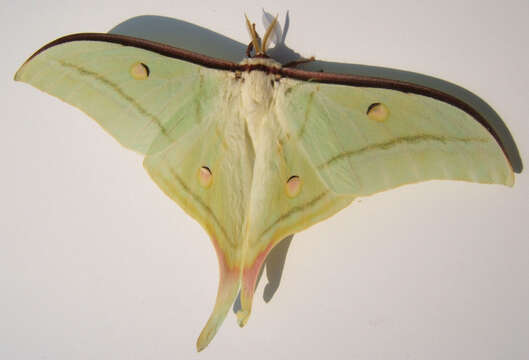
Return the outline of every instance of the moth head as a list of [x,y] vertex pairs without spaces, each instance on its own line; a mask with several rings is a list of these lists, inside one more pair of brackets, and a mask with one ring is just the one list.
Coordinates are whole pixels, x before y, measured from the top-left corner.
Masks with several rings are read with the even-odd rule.
[[[266,52],[269,38],[273,30],[277,23],[278,14],[271,23],[266,30],[265,34],[262,41],[259,36],[255,29],[255,23],[251,23],[247,16],[245,14],[246,24],[251,38],[251,42],[249,45],[249,50],[252,46],[255,51],[255,57],[267,57]],[[246,51],[249,56],[250,51]]]

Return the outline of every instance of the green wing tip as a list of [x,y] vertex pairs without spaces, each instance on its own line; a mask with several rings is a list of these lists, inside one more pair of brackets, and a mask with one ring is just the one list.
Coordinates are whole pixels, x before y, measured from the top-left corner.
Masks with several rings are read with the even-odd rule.
[[212,334],[211,329],[209,331],[205,332],[206,329],[204,329],[197,340],[196,346],[197,352],[200,352],[206,348],[209,344],[213,338],[216,332],[216,328]]
[[246,310],[240,310],[236,313],[238,325],[241,327],[241,328],[245,326],[249,318],[250,312]]
[[14,75],[13,80],[16,81],[24,81],[22,80],[21,80],[23,71],[25,67],[26,64],[28,63],[29,59],[28,59],[20,66]]
[[21,69],[19,69],[15,74],[13,78],[14,81],[21,81],[20,78],[21,77],[20,74]]
[[207,348],[207,344],[203,344],[198,341],[197,340],[196,346],[197,352],[200,352],[205,349],[206,346]]

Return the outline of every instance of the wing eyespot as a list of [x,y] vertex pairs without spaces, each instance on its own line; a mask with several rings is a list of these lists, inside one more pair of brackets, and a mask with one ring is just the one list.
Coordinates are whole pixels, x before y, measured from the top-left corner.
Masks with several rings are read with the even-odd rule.
[[383,122],[387,120],[389,116],[389,110],[387,106],[385,104],[376,102],[378,103],[372,103],[367,109],[366,113],[369,118],[369,119],[373,120],[377,122]]
[[208,166],[202,166],[198,171],[197,175],[199,183],[202,187],[207,188],[211,185],[213,179],[212,178],[212,173]]
[[300,193],[302,185],[302,181],[300,177],[296,175],[292,175],[287,181],[285,187],[286,193],[288,197],[293,198],[297,196]]
[[133,64],[130,69],[130,73],[133,78],[137,80],[144,80],[148,78],[150,74],[150,70],[148,66],[145,64],[141,62],[136,62],[138,63]]

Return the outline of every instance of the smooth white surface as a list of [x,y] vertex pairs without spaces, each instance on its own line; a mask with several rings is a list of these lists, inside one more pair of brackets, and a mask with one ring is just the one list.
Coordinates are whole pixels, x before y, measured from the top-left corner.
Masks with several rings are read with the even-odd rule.
[[301,54],[322,59],[392,67],[424,73],[452,81],[478,94],[495,108],[509,127],[527,164],[529,157],[528,62],[529,6],[526,0],[498,2],[494,1],[327,1],[309,6],[303,1],[231,1],[149,2],[133,1],[37,1],[7,2],[0,15],[2,46],[0,95],[3,100],[0,193],[0,359],[236,359],[347,358],[370,359],[523,359],[529,358],[529,231],[527,226],[529,191],[527,171],[517,176],[514,188],[461,183],[435,182],[409,186],[358,201],[331,219],[293,237],[279,291],[267,305],[261,299],[263,280],[247,327],[239,329],[232,313],[204,353],[195,354],[195,341],[213,305],[217,286],[217,265],[214,250],[202,229],[159,191],[143,169],[141,157],[122,148],[82,112],[11,78],[21,64],[36,49],[59,36],[79,32],[105,32],[131,17],[146,14],[168,16],[195,23],[245,43],[249,40],[243,21],[244,12],[260,26],[262,6],[283,18],[286,10],[290,10],[290,29],[285,43]]

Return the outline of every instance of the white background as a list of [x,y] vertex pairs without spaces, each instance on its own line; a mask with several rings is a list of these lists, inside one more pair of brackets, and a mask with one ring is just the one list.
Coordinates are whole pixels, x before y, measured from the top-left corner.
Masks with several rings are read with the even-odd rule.
[[204,26],[243,43],[249,42],[242,15],[246,12],[261,28],[261,6],[283,18],[290,9],[290,30],[285,42],[300,54],[325,60],[385,66],[428,74],[454,82],[478,94],[496,109],[511,131],[527,165],[529,160],[529,52],[529,2],[525,1],[325,1],[309,5],[303,1],[106,1],[20,1],[3,4],[0,19],[2,43],[0,94],[3,112],[0,128],[0,359],[293,359],[529,359],[529,183],[527,171],[517,176],[514,188],[439,181],[408,186],[357,201],[332,218],[295,236],[289,251],[281,285],[268,305],[261,299],[263,280],[256,294],[252,316],[244,329],[239,329],[231,312],[207,350],[197,355],[194,343],[212,308],[218,281],[217,259],[205,232],[158,189],[142,168],[142,157],[122,148],[93,121],[78,110],[11,78],[26,58],[43,44],[65,34],[80,32],[105,32],[131,17],[148,14],[173,17]]

